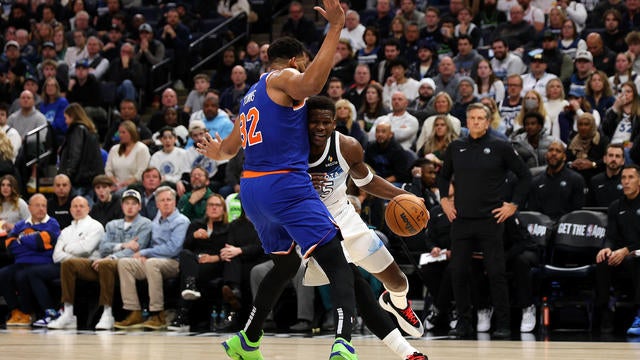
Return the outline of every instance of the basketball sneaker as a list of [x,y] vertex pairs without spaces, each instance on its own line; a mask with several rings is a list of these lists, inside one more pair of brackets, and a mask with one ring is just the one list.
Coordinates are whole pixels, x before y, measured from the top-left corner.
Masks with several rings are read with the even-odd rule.
[[355,348],[351,344],[351,343],[346,340],[342,338],[336,338],[332,347],[332,348],[329,360],[357,360],[358,358],[355,352]]
[[379,303],[382,308],[395,316],[400,327],[408,334],[415,337],[422,337],[424,330],[423,325],[411,307],[409,303],[405,309],[399,309],[391,302],[389,291],[384,291],[379,298]]
[[636,336],[640,336],[640,316],[636,316],[632,324],[628,329],[627,331],[627,335]]
[[413,354],[408,356],[405,360],[428,360],[428,357],[422,353],[414,352]]
[[231,359],[238,360],[262,360],[264,359],[259,349],[262,333],[258,342],[252,342],[247,338],[244,330],[242,330],[221,344],[222,345],[226,353]]

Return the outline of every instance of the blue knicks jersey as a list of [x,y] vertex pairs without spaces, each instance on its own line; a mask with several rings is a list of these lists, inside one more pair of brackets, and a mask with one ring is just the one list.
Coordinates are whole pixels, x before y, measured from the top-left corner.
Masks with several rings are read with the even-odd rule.
[[270,99],[267,93],[267,81],[272,72],[262,76],[249,90],[241,102],[237,121],[241,121],[240,126],[242,146],[245,151],[244,169],[263,172],[281,170],[287,170],[306,171],[309,153],[309,148],[306,105],[304,101],[299,107],[286,107],[277,104]]

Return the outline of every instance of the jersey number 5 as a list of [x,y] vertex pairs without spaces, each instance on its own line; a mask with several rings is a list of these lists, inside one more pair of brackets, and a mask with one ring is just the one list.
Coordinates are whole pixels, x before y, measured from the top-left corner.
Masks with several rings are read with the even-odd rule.
[[255,107],[251,107],[245,116],[245,113],[241,113],[239,117],[242,142],[242,148],[246,148],[248,146],[252,146],[258,144],[262,142],[262,136],[261,132],[257,130],[260,115],[258,109]]

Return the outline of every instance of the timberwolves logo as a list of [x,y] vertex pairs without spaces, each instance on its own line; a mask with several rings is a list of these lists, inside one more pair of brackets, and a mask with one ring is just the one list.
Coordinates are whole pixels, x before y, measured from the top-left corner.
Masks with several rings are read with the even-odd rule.
[[640,209],[638,209],[637,211],[636,209],[636,213],[639,217],[640,215]]
[[618,191],[622,191],[623,190],[623,186],[620,184],[619,183],[616,187],[616,188]]
[[489,155],[491,153],[491,149],[489,148],[484,148],[483,150],[484,154]]
[[561,181],[560,184],[561,187],[565,187],[567,186],[567,182],[565,181]]

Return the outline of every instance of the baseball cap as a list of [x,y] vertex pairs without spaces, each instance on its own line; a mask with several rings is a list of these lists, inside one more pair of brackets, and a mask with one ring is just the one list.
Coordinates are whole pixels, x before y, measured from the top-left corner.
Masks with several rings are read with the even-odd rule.
[[418,42],[418,49],[425,48],[425,49],[429,49],[432,53],[436,53],[437,51],[437,46],[434,42],[429,40],[423,39]]
[[543,40],[546,39],[556,39],[557,37],[556,33],[552,32],[554,31],[546,30],[548,31],[544,31],[543,36],[542,35]]
[[538,53],[538,54],[533,55],[531,61],[534,62],[544,62],[543,55],[542,53]]
[[114,185],[114,182],[111,177],[110,177],[106,175],[99,175],[95,176],[92,182],[92,184],[94,187],[99,184],[110,186]]
[[580,87],[575,87],[570,89],[568,96],[579,97],[583,97],[585,96],[585,92],[584,88]]
[[147,23],[144,23],[140,25],[138,29],[139,32],[144,32],[153,33],[153,30],[151,26]]
[[188,127],[189,133],[190,133],[195,130],[206,130],[206,126],[204,122],[200,120],[192,120],[191,122],[190,120],[189,129]]
[[129,197],[134,198],[140,203],[141,203],[141,197],[139,192],[133,189],[129,189],[125,191],[124,191],[122,195],[122,200],[123,200]]
[[474,86],[475,84],[474,80],[471,77],[467,76],[462,76],[461,78],[460,76],[459,84],[463,82],[467,82],[468,83],[472,85],[470,86]]
[[53,42],[49,41],[42,43],[42,48],[47,48],[47,47],[55,49],[55,44]]
[[593,57],[591,53],[587,50],[579,50],[576,52],[575,61],[582,60],[586,60],[590,62],[593,62]]
[[11,40],[7,42],[4,47],[4,48],[5,53],[6,51],[9,46],[13,46],[17,48],[18,49],[20,49],[20,46],[18,42],[14,40]]
[[90,66],[88,59],[81,59],[77,61],[76,62],[76,68],[81,67],[85,68],[89,68]]
[[424,85],[426,85],[430,87],[431,89],[435,91],[436,89],[435,81],[430,78],[424,78],[420,80],[420,87]]

